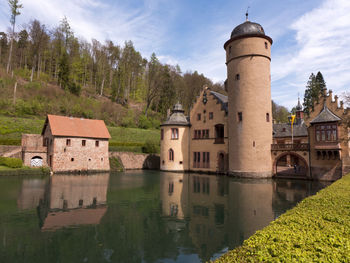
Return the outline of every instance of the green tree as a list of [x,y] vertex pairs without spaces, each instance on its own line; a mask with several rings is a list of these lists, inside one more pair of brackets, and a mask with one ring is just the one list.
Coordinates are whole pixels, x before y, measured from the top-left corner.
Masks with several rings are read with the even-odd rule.
[[286,107],[279,105],[272,100],[272,114],[273,118],[276,123],[287,123],[288,121],[288,117],[290,114],[290,113]]
[[305,92],[304,96],[304,100],[303,104],[305,113],[307,114],[311,113],[309,111],[314,109],[314,104],[317,100],[318,102],[319,97],[322,93],[323,89],[327,87],[322,74],[319,71],[316,76],[312,73],[311,74],[308,81]]
[[68,58],[68,54],[65,52],[64,52],[59,62],[58,80],[61,87],[61,88],[65,89],[69,88],[69,77],[70,71]]
[[13,46],[14,34],[16,19],[17,16],[20,15],[19,9],[20,9],[23,7],[21,3],[20,5],[18,0],[8,0],[8,3],[10,7],[11,11],[11,15],[10,22],[12,26],[12,30],[9,55],[7,66],[7,72],[8,74],[11,64],[12,52]]

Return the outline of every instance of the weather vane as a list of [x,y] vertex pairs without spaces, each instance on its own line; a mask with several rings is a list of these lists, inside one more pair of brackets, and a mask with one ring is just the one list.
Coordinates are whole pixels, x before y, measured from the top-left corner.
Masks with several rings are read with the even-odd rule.
[[246,14],[246,21],[248,21],[248,13],[250,6],[248,6],[247,10],[245,16]]

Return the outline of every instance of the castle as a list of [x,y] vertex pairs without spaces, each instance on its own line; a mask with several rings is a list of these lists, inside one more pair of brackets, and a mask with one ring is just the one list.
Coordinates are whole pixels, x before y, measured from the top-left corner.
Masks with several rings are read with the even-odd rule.
[[249,178],[266,178],[277,176],[319,180],[335,180],[350,171],[349,132],[346,121],[350,116],[350,109],[344,109],[342,101],[338,106],[338,97],[334,96],[333,101],[332,91],[324,89],[308,116],[304,116],[299,100],[297,105],[296,119],[292,127],[290,123],[278,124],[273,123],[271,99],[271,81],[270,68],[272,39],[266,35],[261,25],[247,20],[233,29],[230,39],[223,45],[226,52],[227,78],[224,84],[229,96],[204,88],[191,109],[188,117],[184,115],[184,111],[180,103],[175,105],[171,114],[161,126],[161,136],[160,169],[164,171],[187,171],[213,173],[220,173]]

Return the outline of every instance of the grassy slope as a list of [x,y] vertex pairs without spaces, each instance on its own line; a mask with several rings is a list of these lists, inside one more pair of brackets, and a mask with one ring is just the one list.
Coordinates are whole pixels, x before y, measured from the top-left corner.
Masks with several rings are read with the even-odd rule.
[[244,242],[242,246],[235,249],[229,252],[217,260],[216,263],[225,262],[350,262],[350,173],[348,175],[334,183],[314,196],[305,199],[294,208],[283,215],[261,231],[257,231],[254,235]]
[[[21,135],[23,133],[41,133],[44,122],[44,118],[23,118],[0,116],[0,144],[11,144],[12,141],[13,144],[20,145]],[[159,130],[148,130],[135,128],[113,127],[107,127],[110,133],[112,138],[110,141],[112,145],[122,145],[131,146],[129,145],[139,146],[147,141],[151,141],[158,144],[160,139],[160,134]]]

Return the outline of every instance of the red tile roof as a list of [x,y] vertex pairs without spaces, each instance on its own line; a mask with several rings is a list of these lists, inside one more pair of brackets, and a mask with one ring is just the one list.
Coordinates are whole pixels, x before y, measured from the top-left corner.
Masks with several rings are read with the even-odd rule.
[[111,138],[107,128],[103,120],[95,120],[89,119],[68,117],[62,116],[52,115],[48,115],[44,126],[42,134],[44,133],[47,125],[49,123],[51,130],[52,135],[55,136],[83,137],[88,138],[100,138],[107,139]]

